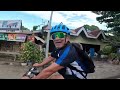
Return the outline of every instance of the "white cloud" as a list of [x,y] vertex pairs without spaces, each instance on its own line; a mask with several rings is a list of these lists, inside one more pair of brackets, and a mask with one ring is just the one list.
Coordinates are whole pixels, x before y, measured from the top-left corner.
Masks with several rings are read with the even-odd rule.
[[[57,23],[57,24],[61,22],[62,22],[69,27],[73,28],[73,29],[77,28],[86,24],[91,25],[95,25],[99,27],[101,29],[108,29],[104,26],[107,24],[100,24],[97,20],[96,22],[96,17],[99,16],[95,14],[90,11],[55,11],[53,12],[52,23]],[[51,11],[23,11],[21,12],[29,14],[34,15],[43,19],[49,20],[50,18]],[[74,19],[72,22],[71,19]]]
[[32,15],[45,19],[49,19],[50,17],[50,13],[52,12],[48,11],[19,11],[21,12]]

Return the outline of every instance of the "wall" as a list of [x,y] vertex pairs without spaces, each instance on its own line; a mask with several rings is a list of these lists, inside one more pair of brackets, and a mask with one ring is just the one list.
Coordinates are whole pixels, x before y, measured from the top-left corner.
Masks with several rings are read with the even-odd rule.
[[8,41],[0,41],[0,51],[6,51],[15,52],[19,52],[20,50],[21,43],[20,42]]
[[71,36],[70,38],[71,42],[74,42],[87,44],[100,45],[100,49],[101,49],[108,43],[103,43],[103,42],[97,39],[94,39],[80,36],[76,37],[78,36]]

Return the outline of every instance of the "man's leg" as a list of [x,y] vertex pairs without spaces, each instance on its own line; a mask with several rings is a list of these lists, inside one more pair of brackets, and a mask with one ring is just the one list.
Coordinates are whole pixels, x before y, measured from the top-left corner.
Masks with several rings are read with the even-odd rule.
[[[49,78],[47,79],[64,79],[62,75],[54,75]],[[29,77],[25,76],[20,79],[31,79]]]
[[20,79],[31,79],[29,77],[25,76]]
[[61,75],[54,75],[49,78],[50,79],[63,79],[65,78]]

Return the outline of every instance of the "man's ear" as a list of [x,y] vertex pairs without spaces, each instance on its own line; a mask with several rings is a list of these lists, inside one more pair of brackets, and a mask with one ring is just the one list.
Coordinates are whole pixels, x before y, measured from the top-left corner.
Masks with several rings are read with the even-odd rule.
[[70,38],[69,34],[66,38],[67,43],[69,40],[70,42]]
[[67,39],[70,40],[70,35],[67,35]]

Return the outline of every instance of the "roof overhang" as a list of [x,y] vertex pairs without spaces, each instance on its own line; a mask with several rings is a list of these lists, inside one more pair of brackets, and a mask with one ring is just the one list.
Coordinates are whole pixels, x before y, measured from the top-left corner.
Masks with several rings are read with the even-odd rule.
[[39,40],[43,43],[46,43],[44,42],[46,41],[41,38],[37,36],[33,36],[38,40]]

